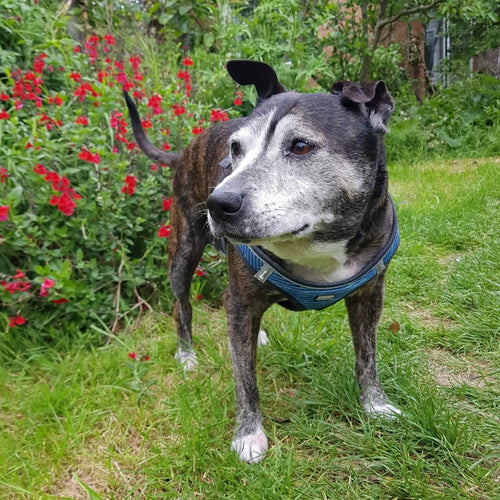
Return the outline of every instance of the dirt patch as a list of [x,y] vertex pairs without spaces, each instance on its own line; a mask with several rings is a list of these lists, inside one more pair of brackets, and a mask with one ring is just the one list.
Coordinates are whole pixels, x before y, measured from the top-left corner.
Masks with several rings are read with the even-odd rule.
[[76,500],[86,500],[90,497],[82,483],[104,498],[122,498],[129,492],[132,484],[136,490],[139,485],[146,482],[146,476],[138,471],[147,458],[150,447],[140,432],[132,426],[121,425],[115,417],[111,415],[108,429],[102,433],[101,439],[96,438],[89,441],[77,459],[55,480],[50,492],[51,497],[58,498],[70,498]]
[[405,306],[409,309],[409,314],[415,318],[422,326],[426,328],[435,330],[439,329],[443,329],[449,331],[454,329],[456,325],[452,319],[446,318],[440,318],[432,314],[430,311],[415,303],[406,303]]
[[477,168],[477,166],[489,162],[497,164],[500,163],[500,157],[495,157],[493,158],[468,158],[456,159],[446,162],[447,171],[448,170],[451,172],[460,172],[468,170]]
[[431,349],[427,354],[427,358],[436,383],[441,386],[450,387],[465,384],[474,387],[483,388],[497,383],[497,380],[491,375],[495,370],[492,364],[486,361],[468,357],[469,358],[459,357],[441,349]]

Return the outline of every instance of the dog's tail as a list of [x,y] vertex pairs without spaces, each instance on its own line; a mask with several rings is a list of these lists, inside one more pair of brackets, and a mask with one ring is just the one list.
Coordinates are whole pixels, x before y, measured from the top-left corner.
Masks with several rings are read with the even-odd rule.
[[134,137],[140,149],[146,156],[154,161],[167,165],[170,167],[176,167],[181,157],[181,153],[167,152],[162,150],[153,145],[147,136],[142,125],[137,108],[134,102],[127,92],[123,92],[128,109],[133,131]]

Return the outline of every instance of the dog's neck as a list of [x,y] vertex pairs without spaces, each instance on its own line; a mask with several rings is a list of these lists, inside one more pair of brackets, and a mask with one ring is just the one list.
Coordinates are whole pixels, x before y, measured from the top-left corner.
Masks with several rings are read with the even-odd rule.
[[[349,279],[358,273],[366,263],[372,259],[386,242],[388,234],[392,225],[392,206],[387,191],[387,183],[386,178],[379,192],[379,196],[375,196],[360,225],[359,231],[353,238],[340,240],[332,242],[321,242],[313,241],[307,237],[292,240],[268,242],[259,245],[279,259],[281,265],[295,277],[304,280],[327,283]],[[367,219],[371,220],[369,224],[365,223]]]

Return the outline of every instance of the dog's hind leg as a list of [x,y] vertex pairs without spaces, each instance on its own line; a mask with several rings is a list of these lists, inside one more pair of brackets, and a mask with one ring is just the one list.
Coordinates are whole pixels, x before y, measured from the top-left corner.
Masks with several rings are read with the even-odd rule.
[[176,323],[178,336],[178,345],[175,357],[183,366],[186,371],[194,369],[198,363],[192,340],[192,307],[190,301],[190,287],[193,275],[203,253],[204,248],[207,242],[207,238],[204,234],[203,229],[199,223],[189,223],[183,216],[177,221],[173,210],[171,216],[172,227],[176,232],[171,239],[169,246],[169,279],[172,290],[176,298],[174,309],[174,318]]
[[401,413],[399,409],[393,406],[381,387],[377,371],[376,356],[376,349],[377,329],[383,305],[384,287],[384,275],[381,275],[357,291],[345,298],[356,357],[356,374],[360,390],[360,399],[365,410],[371,415],[389,418]]

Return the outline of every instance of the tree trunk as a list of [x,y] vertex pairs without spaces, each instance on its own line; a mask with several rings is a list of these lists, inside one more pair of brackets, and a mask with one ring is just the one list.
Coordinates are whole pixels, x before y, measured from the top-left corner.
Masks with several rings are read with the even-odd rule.
[[377,48],[380,42],[382,33],[385,27],[394,23],[404,16],[428,12],[435,8],[446,0],[435,0],[429,4],[421,4],[411,7],[407,7],[395,14],[387,18],[386,15],[388,0],[379,0],[377,7],[377,18],[375,26],[373,30],[373,37],[368,45],[368,49],[362,59],[362,65],[360,73],[360,81],[365,82],[369,80],[373,53]]
[[[57,13],[57,17],[71,15],[67,23],[67,30],[69,35],[75,40],[82,44],[85,40],[86,36],[90,33],[91,29],[88,17],[88,5],[87,0],[66,0],[61,6]],[[81,17],[76,15],[74,11],[76,9],[80,9],[80,13]],[[80,26],[84,26],[84,32],[81,31]]]
[[370,72],[372,59],[372,55],[376,48],[378,47],[384,26],[385,16],[387,8],[387,0],[380,0],[377,6],[377,18],[375,27],[373,32],[373,36],[368,46],[368,50],[364,55],[362,59],[362,64],[360,74],[360,82],[364,83],[368,81],[370,77]]

